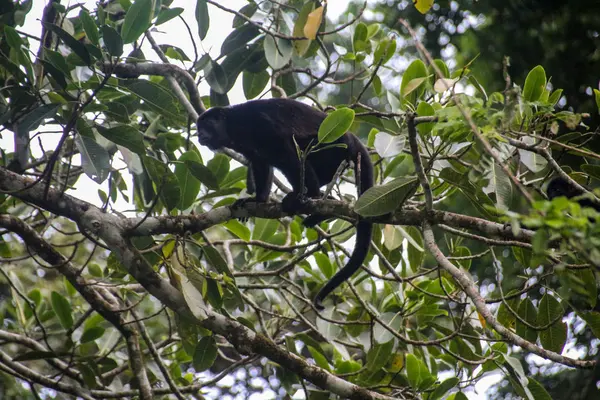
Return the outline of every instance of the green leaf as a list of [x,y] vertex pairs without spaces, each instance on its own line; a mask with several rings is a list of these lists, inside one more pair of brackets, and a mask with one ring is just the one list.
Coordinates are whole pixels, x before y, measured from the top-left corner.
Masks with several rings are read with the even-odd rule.
[[[256,3],[252,2],[248,4],[247,4],[240,9],[239,13],[249,18],[250,18],[255,14],[258,9],[258,5]],[[233,28],[237,28],[243,25],[243,24],[247,22],[245,19],[235,14],[234,19],[232,25]]]
[[580,312],[579,315],[586,323],[588,327],[589,327],[596,338],[600,338],[600,313],[595,311],[591,311],[587,312]]
[[247,23],[236,29],[231,32],[225,39],[221,47],[221,55],[223,56],[228,54],[236,50],[241,48],[260,34],[260,30],[253,24]]
[[429,400],[434,400],[441,399],[448,391],[456,386],[461,380],[457,377],[450,377],[438,385],[428,399]]
[[319,269],[327,279],[329,279],[333,276],[334,270],[332,263],[326,255],[322,253],[315,253],[314,256],[316,262]]
[[567,325],[559,319],[564,314],[564,310],[562,306],[555,297],[546,293],[539,302],[537,324],[539,326],[545,326],[553,321],[557,321],[545,330],[539,332],[540,342],[545,349],[561,353],[567,338]]
[[374,62],[384,64],[388,62],[394,54],[396,49],[397,45],[395,38],[389,38],[381,41],[376,48],[374,54]]
[[122,27],[121,32],[124,44],[131,43],[138,39],[150,26],[153,15],[154,4],[154,0],[135,0],[132,6],[127,10]]
[[[517,310],[517,314],[525,321],[531,325],[536,327],[537,319],[537,311],[533,303],[530,298],[526,298],[521,301]],[[529,341],[535,344],[539,333],[534,329],[533,329],[522,323],[517,319],[516,322],[516,333],[520,336]]]
[[97,46],[99,45],[99,33],[98,28],[94,20],[90,16],[88,12],[82,9],[79,14],[79,17],[87,37],[91,43]]
[[176,120],[185,120],[178,108],[179,101],[173,96],[169,90],[162,86],[153,82],[146,80],[120,80],[120,86],[125,88],[139,97],[154,111],[168,118]]
[[439,59],[434,59],[434,63],[437,67],[442,73],[441,77],[438,76],[435,70],[431,64],[429,67],[429,74],[434,78],[433,81],[435,81],[440,78],[449,78],[450,76],[449,70],[446,64],[443,60]]
[[120,57],[123,53],[123,40],[118,32],[113,28],[107,25],[101,27],[102,36],[104,43],[110,55],[116,57]]
[[61,326],[65,329],[69,329],[73,326],[73,322],[72,310],[71,305],[67,299],[59,293],[55,291],[52,291],[51,296],[51,302],[52,308],[57,316],[60,322]]
[[190,170],[185,162],[187,160],[198,163],[200,162],[200,157],[197,152],[190,150],[181,155],[178,160],[180,163],[176,164],[175,169],[175,174],[179,183],[181,193],[181,197],[178,208],[183,211],[188,208],[193,204],[197,197],[200,189],[200,182]]
[[424,362],[418,359],[414,354],[408,353],[406,356],[406,371],[408,380],[411,386],[412,387],[417,390],[422,390],[427,388],[429,381],[431,385],[432,376],[430,372]]
[[261,94],[261,93],[266,86],[269,81],[270,77],[269,73],[265,70],[258,73],[253,73],[246,71],[243,72],[243,88],[245,97],[249,100],[254,98]]
[[173,8],[169,8],[161,10],[156,19],[155,24],[157,26],[162,24],[180,15],[184,10],[184,8],[179,7],[175,7]]
[[228,157],[223,154],[217,154],[208,162],[208,166],[209,170],[213,173],[216,178],[218,183],[222,183],[227,175],[228,175],[230,166],[230,161]]
[[82,166],[84,173],[98,184],[102,183],[109,175],[111,169],[110,158],[108,151],[94,140],[86,136],[79,135],[75,136],[74,141],[80,153]]
[[174,173],[169,169],[167,165],[156,159],[148,156],[143,156],[143,162],[150,177],[159,191],[159,195],[166,208],[170,211],[178,206],[181,198],[181,193],[178,180]]
[[254,228],[252,234],[252,239],[255,240],[266,241],[270,238],[276,233],[280,223],[278,220],[272,219],[256,218]]
[[214,267],[217,272],[230,277],[233,278],[233,276],[226,262],[216,248],[209,246],[202,246],[203,253],[205,257],[207,262],[213,267]]
[[379,186],[375,186],[367,190],[357,201],[354,208],[355,212],[364,217],[377,216],[386,214],[393,211],[402,205],[402,203],[413,187],[417,179],[413,177],[400,177],[384,185]]
[[231,187],[237,183],[247,178],[247,167],[239,167],[230,171],[223,180],[220,185],[221,187],[226,188]]
[[104,328],[99,326],[95,326],[84,331],[80,339],[80,343],[85,343],[93,341],[103,336],[105,330]]
[[87,65],[90,65],[92,61],[91,55],[84,44],[76,39],[64,30],[61,28],[53,24],[42,22],[45,27],[50,30],[58,36],[65,44],[67,46]]
[[367,25],[361,22],[356,26],[353,38],[353,50],[356,54],[356,52],[364,51],[367,47],[366,43],[368,34],[368,30]]
[[293,46],[289,40],[280,38],[274,39],[271,35],[267,35],[264,40],[264,52],[268,63],[275,70],[283,68],[291,59],[293,51]]
[[539,100],[545,88],[546,84],[546,74],[544,69],[540,64],[531,70],[528,74],[526,78],[525,83],[523,90],[523,98],[528,101],[533,102]]
[[251,236],[249,228],[235,219],[231,219],[222,225],[234,235],[241,239],[246,241],[250,240],[250,236]]
[[98,132],[104,137],[114,143],[127,148],[135,153],[141,155],[145,155],[145,147],[142,133],[133,127],[129,125],[120,124],[112,128],[105,128],[99,125],[97,127]]
[[59,104],[45,104],[35,108],[20,119],[17,130],[18,134],[22,137],[25,137],[30,131],[38,128],[39,126],[45,119],[54,117],[57,111],[60,106]]
[[14,28],[10,26],[6,25],[4,27],[4,32],[6,40],[6,41],[10,47],[16,50],[20,50],[22,45],[23,45],[23,42],[20,36]]
[[380,370],[385,366],[388,361],[393,355],[393,351],[395,344],[395,340],[391,340],[382,344],[375,342],[367,354],[367,360],[365,368],[370,371]]
[[210,61],[204,69],[205,78],[211,89],[220,94],[225,94],[228,90],[228,78],[223,67],[213,60]]
[[[599,112],[600,112],[600,90],[596,89],[593,89],[594,96],[595,102]],[[555,98],[553,97],[556,92],[558,92],[558,90],[552,94],[551,99]],[[557,96],[556,97],[560,98],[560,94],[562,94],[562,89],[558,89],[561,90],[561,93]],[[551,104],[555,104],[558,99],[553,103]]]
[[418,59],[411,63],[402,76],[402,81],[400,87],[400,91],[401,105],[402,109],[406,109],[408,105],[414,106],[417,100],[423,93],[425,89],[421,84],[425,81],[428,76],[428,72],[424,62]]
[[543,385],[542,385],[534,379],[528,376],[528,383],[527,387],[533,396],[533,400],[552,400],[552,398],[546,390]]
[[185,160],[185,164],[189,169],[193,176],[210,189],[215,190],[219,189],[219,184],[216,177],[210,169],[204,165],[200,163],[189,160]]
[[[419,117],[432,116],[436,115],[433,106],[426,102],[420,102],[417,107],[417,113]],[[434,126],[435,122],[429,122],[427,123],[419,123],[416,128],[418,132],[422,135],[426,135],[430,134]]]
[[206,336],[201,338],[196,347],[194,352],[193,361],[193,365],[196,372],[201,372],[206,370],[210,368],[213,364],[216,359],[217,355],[217,345],[216,341],[213,336]]
[[317,365],[318,366],[328,371],[332,371],[329,363],[323,353],[322,353],[318,350],[308,345],[308,349],[312,357]]
[[355,114],[354,110],[343,107],[345,108],[340,108],[327,115],[325,119],[321,124],[318,131],[318,137],[319,143],[329,143],[333,142],[345,134],[353,123]]
[[195,12],[196,20],[198,24],[198,31],[200,39],[204,40],[208,31],[210,23],[209,15],[206,0],[197,0]]

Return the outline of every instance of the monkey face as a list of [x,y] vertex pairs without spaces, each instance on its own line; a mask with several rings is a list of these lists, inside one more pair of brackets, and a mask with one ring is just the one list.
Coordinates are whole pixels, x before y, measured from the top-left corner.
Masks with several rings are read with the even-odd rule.
[[225,110],[221,108],[211,108],[198,117],[197,126],[197,130],[200,144],[207,147],[213,151],[222,147],[228,147],[229,141],[229,136],[226,129]]

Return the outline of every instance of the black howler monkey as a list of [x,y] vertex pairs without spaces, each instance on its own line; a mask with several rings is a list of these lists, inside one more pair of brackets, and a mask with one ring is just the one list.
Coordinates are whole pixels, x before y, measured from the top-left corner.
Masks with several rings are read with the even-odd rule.
[[[572,186],[568,181],[560,177],[556,177],[550,182],[547,187],[546,192],[550,200],[556,197],[564,196],[570,199],[576,197],[581,196],[585,193],[576,187]],[[600,204],[588,198],[581,198],[576,200],[582,207],[589,207],[593,208],[600,213]]]
[[[287,195],[283,202],[284,207],[305,195],[312,198],[321,197],[320,188],[332,181],[341,162],[345,160],[354,162],[359,195],[373,186],[373,167],[368,151],[356,136],[348,132],[331,144],[345,144],[309,153],[304,166],[304,192],[301,177],[302,166],[296,150],[296,143],[300,149],[304,150],[311,144],[316,145],[319,128],[327,114],[298,101],[278,98],[279,99],[256,100],[233,106],[211,108],[199,117],[197,123],[199,142],[213,150],[223,147],[229,148],[243,154],[251,163],[249,171],[254,179],[256,196],[253,200],[260,202],[268,201],[273,179],[273,167],[281,171],[293,187],[293,192]],[[347,264],[330,279],[318,293],[314,300],[315,308],[322,309],[321,301],[359,268],[367,255],[372,235],[372,223],[359,219],[355,247]],[[313,223],[323,220],[323,216],[313,216],[306,219]]]

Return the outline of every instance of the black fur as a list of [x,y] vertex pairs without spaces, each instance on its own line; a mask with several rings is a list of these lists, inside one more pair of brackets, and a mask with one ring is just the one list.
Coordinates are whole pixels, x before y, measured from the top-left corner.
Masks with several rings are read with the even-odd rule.
[[[264,203],[268,200],[273,178],[273,167],[281,171],[293,187],[293,192],[284,198],[284,206],[291,207],[295,200],[302,198],[301,169],[301,161],[297,156],[296,143],[302,150],[317,142],[318,129],[327,114],[298,101],[287,99],[253,100],[236,106],[211,108],[200,116],[197,122],[200,143],[214,150],[223,147],[229,148],[242,154],[250,161],[251,167],[249,171],[254,179],[256,195],[253,200]],[[373,186],[373,166],[367,150],[357,137],[348,132],[333,143],[346,145],[310,153],[303,168],[305,172],[304,183],[307,197],[320,198],[320,188],[332,180],[342,160],[353,161],[356,167],[356,176],[360,176],[359,195]],[[348,263],[330,279],[318,293],[314,300],[315,307],[322,309],[321,301],[331,292],[358,270],[367,255],[372,235],[372,223],[360,220],[357,226],[356,244]],[[319,222],[325,218],[321,215],[307,218],[309,223]],[[360,158],[360,164],[356,161]]]
[[[584,195],[584,192],[573,186],[566,180],[560,177],[556,177],[548,185],[546,191],[549,199],[552,199],[556,197],[564,196],[570,199],[573,198]],[[590,207],[600,212],[600,204],[588,198],[579,198],[575,200],[583,207]]]

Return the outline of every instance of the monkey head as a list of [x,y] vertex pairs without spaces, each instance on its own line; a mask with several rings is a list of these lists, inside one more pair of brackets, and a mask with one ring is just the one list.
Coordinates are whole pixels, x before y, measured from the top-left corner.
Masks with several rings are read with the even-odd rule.
[[200,115],[197,121],[197,129],[199,141],[200,144],[214,150],[224,147],[228,147],[230,143],[230,138],[227,130],[226,109],[221,107],[213,107]]
[[546,191],[549,199],[562,196],[569,198],[575,197],[581,195],[582,193],[574,187],[566,180],[560,177],[556,177],[548,185]]

